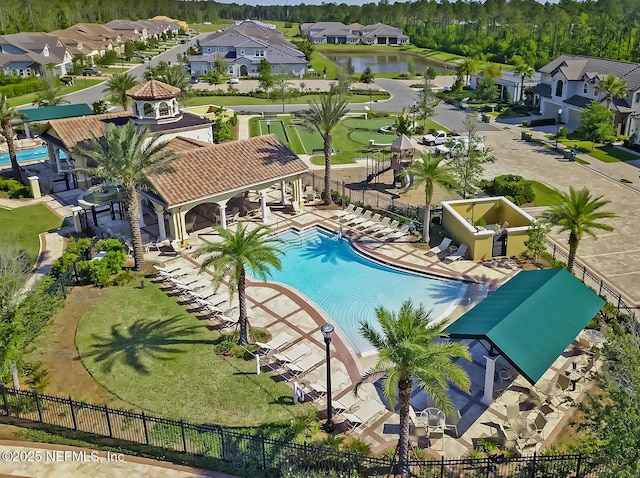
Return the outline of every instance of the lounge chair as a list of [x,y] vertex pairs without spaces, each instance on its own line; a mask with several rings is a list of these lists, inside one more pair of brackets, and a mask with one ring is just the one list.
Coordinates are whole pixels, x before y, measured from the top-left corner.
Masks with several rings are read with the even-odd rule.
[[409,229],[408,225],[403,225],[399,230],[384,237],[385,241],[392,241],[400,238],[405,236],[409,233]]
[[271,354],[283,348],[287,345],[293,341],[293,337],[289,333],[283,332],[273,337],[270,341],[265,343],[257,341],[255,343],[260,349],[261,354]]
[[368,220],[358,225],[358,229],[365,230],[379,223],[381,216],[380,214],[376,213],[375,215]]
[[377,231],[376,235],[380,237],[383,237],[398,231],[399,221],[395,220],[393,220],[389,225],[389,226],[378,231]]
[[312,350],[307,344],[301,343],[296,345],[291,348],[286,350],[282,353],[278,353],[271,355],[277,363],[291,363],[296,361],[300,359],[304,356],[310,354]]
[[353,227],[357,226],[369,220],[372,215],[372,211],[370,210],[366,210],[363,215],[351,221],[350,224]]
[[360,391],[358,397],[353,393],[349,393],[341,398],[339,399],[335,399],[332,401],[333,407],[336,410],[341,414],[351,411],[357,404],[362,403],[368,398],[367,392]]
[[362,213],[363,212],[363,208],[362,207],[358,207],[353,213],[350,213],[340,218],[340,221],[343,222],[348,223],[359,217]]
[[302,210],[300,206],[300,203],[296,201],[292,201],[291,204],[294,214],[298,214],[302,212]]
[[448,249],[452,241],[452,239],[448,238],[445,237],[438,246],[435,246],[429,250],[426,254],[427,256],[431,256],[440,254]]
[[352,413],[344,413],[343,416],[350,425],[349,431],[353,431],[362,427],[366,427],[371,421],[385,410],[384,406],[378,401],[374,399],[372,399],[365,402],[356,410]]
[[459,410],[455,410],[455,414],[451,417],[447,417],[447,419],[445,423],[445,430],[452,430],[454,433],[454,435],[457,439],[459,436],[458,428],[457,427],[461,419],[461,415]]
[[346,209],[338,211],[334,216],[334,218],[340,218],[350,214],[354,212],[355,210],[355,206],[353,203],[348,205]]
[[468,249],[468,247],[466,244],[462,244],[458,249],[457,251],[450,255],[444,258],[444,261],[449,263],[454,262],[464,257]]
[[323,362],[324,356],[316,352],[312,352],[299,360],[290,363],[286,363],[284,366],[290,376],[290,381],[297,378],[316,368],[318,364]]
[[391,221],[392,220],[388,217],[384,217],[380,222],[369,227],[366,231],[368,233],[372,234],[377,232],[388,227]]

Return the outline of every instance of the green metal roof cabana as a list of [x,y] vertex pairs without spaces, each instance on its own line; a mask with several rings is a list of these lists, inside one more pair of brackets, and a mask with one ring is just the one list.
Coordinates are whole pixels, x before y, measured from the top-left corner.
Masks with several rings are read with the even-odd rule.
[[464,338],[485,339],[491,346],[490,355],[496,350],[508,361],[532,384],[538,381],[596,314],[605,302],[565,269],[551,269],[547,270],[522,271],[445,329],[450,338],[459,339]]
[[26,115],[25,122],[34,122],[38,123],[58,119],[82,116],[93,115],[94,113],[91,107],[87,104],[72,104],[68,105],[62,105],[45,107],[33,108],[21,110],[22,113]]

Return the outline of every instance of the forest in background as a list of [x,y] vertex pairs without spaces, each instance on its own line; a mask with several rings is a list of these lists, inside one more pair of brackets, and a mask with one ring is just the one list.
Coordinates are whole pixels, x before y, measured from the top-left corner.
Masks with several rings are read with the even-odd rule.
[[626,61],[640,61],[640,0],[608,0],[586,1],[562,0],[556,4],[542,4],[532,0],[487,0],[483,3],[472,1],[422,1],[390,4],[387,0],[360,6],[330,3],[321,5],[255,6],[199,1],[154,0],[135,2],[122,0],[2,0],[0,7],[0,31],[7,33],[22,31],[49,31],[68,27],[79,22],[105,23],[113,19],[137,19],[163,15],[185,20],[190,23],[215,22],[224,19],[278,20],[296,22],[337,21],[347,24],[355,22],[366,24],[381,22],[402,27],[415,45],[501,63],[512,63],[519,57],[538,68],[561,54],[586,55]]

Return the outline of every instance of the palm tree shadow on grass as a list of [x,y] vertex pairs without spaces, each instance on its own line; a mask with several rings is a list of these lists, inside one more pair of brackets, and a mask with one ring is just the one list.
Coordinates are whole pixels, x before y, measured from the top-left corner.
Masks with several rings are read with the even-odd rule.
[[172,360],[176,355],[188,352],[187,345],[206,344],[214,344],[215,340],[190,339],[190,337],[199,332],[202,326],[198,325],[181,325],[177,322],[180,318],[175,316],[158,322],[136,321],[127,327],[122,324],[113,324],[109,336],[90,335],[93,342],[89,351],[81,356],[81,358],[93,358],[96,363],[100,363],[103,372],[110,373],[116,364],[122,363],[146,375],[150,373],[146,365],[142,362],[154,360],[167,361]]

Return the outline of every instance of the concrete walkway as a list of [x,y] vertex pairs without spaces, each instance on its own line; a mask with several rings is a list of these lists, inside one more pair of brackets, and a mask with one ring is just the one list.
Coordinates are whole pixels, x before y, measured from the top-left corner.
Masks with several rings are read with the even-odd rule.
[[98,477],[121,478],[145,478],[149,477],[160,478],[194,478],[198,477],[221,478],[233,478],[233,476],[149,459],[108,452],[65,446],[24,442],[0,441],[0,473],[4,476],[24,478],[94,478]]

